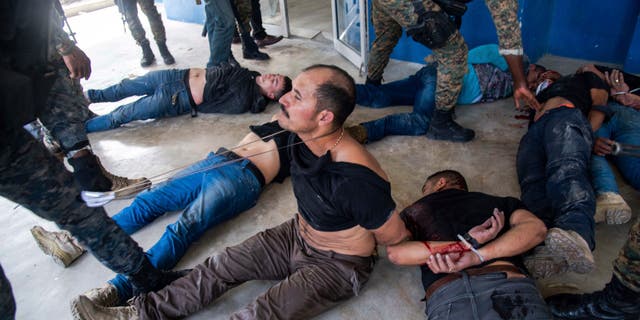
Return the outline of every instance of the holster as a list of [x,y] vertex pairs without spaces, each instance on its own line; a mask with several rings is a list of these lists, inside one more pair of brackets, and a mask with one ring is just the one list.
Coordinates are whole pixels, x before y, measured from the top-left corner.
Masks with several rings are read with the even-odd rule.
[[448,14],[454,16],[460,17],[465,14],[467,8],[466,3],[471,0],[434,0],[434,2],[440,6],[442,10],[443,10]]

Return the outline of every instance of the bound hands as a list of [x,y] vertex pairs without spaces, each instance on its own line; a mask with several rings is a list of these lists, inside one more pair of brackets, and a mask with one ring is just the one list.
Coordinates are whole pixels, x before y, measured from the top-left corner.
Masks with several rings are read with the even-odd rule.
[[593,153],[599,156],[604,156],[608,155],[612,153],[612,145],[613,145],[615,141],[600,137],[598,137],[595,142],[593,149]]
[[640,97],[630,93],[630,87],[625,83],[623,73],[616,69],[615,69],[611,71],[611,73],[605,71],[604,76],[605,80],[610,87],[610,95],[619,103],[625,106],[628,106],[636,109],[640,109]]
[[62,56],[64,62],[70,73],[70,77],[73,79],[77,79],[84,78],[85,80],[89,78],[91,73],[91,64],[90,60],[82,50],[75,46],[66,54]]
[[[436,274],[441,273],[454,273],[479,264],[483,262],[475,252],[471,251],[455,252],[444,254],[438,253],[429,257],[427,261],[427,265],[432,272]],[[505,217],[503,212],[495,208],[492,216],[483,223],[469,230],[469,234],[481,244],[485,244],[494,239],[504,226]]]

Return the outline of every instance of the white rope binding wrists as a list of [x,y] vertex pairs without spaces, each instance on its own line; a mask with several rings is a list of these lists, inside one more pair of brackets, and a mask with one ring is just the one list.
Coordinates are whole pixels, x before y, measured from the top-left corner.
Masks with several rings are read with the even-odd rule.
[[460,241],[466,246],[475,254],[477,255],[481,262],[482,263],[486,262],[485,261],[484,257],[480,254],[478,250],[473,247],[468,241],[466,241],[462,235],[458,234],[457,236]]

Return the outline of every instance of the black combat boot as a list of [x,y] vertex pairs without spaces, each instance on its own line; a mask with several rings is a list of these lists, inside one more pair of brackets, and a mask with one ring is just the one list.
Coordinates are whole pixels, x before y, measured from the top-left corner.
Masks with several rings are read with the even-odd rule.
[[444,140],[458,142],[466,142],[471,140],[474,138],[475,134],[473,130],[464,128],[455,122],[452,118],[453,110],[440,110],[436,109],[433,113],[426,136],[431,139],[438,140]]
[[133,286],[134,295],[138,295],[144,293],[161,289],[175,280],[188,274],[192,269],[187,269],[175,271],[166,271],[155,268],[145,256],[141,267],[136,273],[128,275],[127,276]]
[[635,320],[640,319],[640,293],[635,292],[622,284],[617,277],[613,276],[611,281],[607,284],[603,290],[588,294],[561,294],[552,296],[547,298],[547,302],[555,319],[578,319],[627,320]]
[[175,60],[171,53],[170,53],[166,44],[166,42],[157,42],[157,45],[164,62],[166,65],[170,65],[175,63]]
[[258,47],[251,36],[247,33],[241,34],[243,54],[243,59],[254,60],[267,60],[270,58],[268,54],[259,51]]
[[[85,154],[73,158],[69,158],[68,163],[73,167],[74,171],[73,176],[77,185],[81,190],[94,191],[111,191],[112,182],[102,173],[101,166],[96,156],[88,152]],[[84,150],[79,152],[85,152]]]
[[146,38],[140,45],[142,49],[142,58],[139,64],[143,67],[147,67],[154,63],[155,61],[155,57],[151,49],[149,41]]
[[365,84],[370,85],[380,86],[381,84],[382,79],[372,79],[367,76]]

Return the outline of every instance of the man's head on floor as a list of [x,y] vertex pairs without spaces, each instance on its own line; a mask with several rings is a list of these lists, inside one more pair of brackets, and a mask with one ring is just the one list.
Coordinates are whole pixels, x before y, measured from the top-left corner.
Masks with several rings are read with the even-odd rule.
[[468,191],[467,183],[465,179],[462,174],[454,170],[444,170],[435,173],[429,176],[426,180],[422,188],[423,197],[424,196],[437,192],[449,189],[458,189]]
[[283,75],[277,74],[265,74],[257,76],[255,80],[260,89],[261,94],[271,100],[275,101],[279,100],[282,96],[291,90],[292,86],[292,82],[291,78]]
[[541,91],[555,81],[561,77],[561,74],[554,70],[548,69],[541,65],[531,63],[528,67],[526,71],[526,77],[527,85],[530,90],[536,94]]
[[331,132],[336,130],[342,126],[355,107],[355,82],[350,75],[338,67],[331,65],[313,65],[305,69],[293,81],[293,89],[279,100],[281,104],[281,111],[277,116],[280,126],[290,131],[300,134],[310,134],[314,136]]

